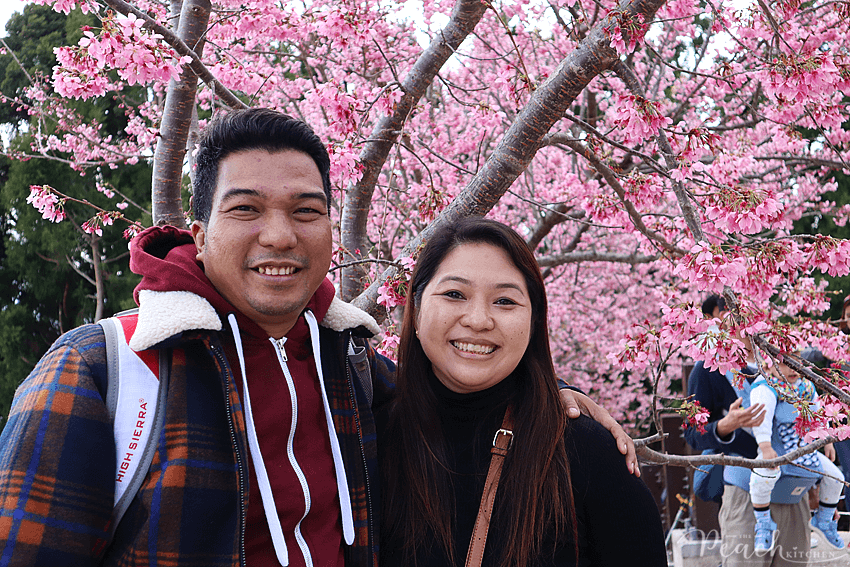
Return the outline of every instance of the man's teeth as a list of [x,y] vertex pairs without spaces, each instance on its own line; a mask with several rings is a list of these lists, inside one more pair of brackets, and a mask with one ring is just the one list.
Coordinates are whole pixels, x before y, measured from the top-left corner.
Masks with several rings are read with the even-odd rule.
[[265,275],[289,275],[293,274],[297,269],[293,267],[283,267],[279,268],[270,266],[261,266],[258,268],[258,272]]
[[495,346],[488,346],[472,344],[470,343],[452,342],[451,344],[456,348],[462,351],[474,353],[479,354],[490,354],[495,350]]

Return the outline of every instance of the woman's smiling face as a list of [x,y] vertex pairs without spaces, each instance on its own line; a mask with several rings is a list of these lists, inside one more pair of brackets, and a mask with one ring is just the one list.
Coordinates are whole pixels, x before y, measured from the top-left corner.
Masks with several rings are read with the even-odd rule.
[[482,243],[469,243],[458,246],[447,255],[424,290],[417,314],[417,335],[437,377],[446,387],[455,392],[466,393],[483,390],[500,382],[517,367],[527,348],[531,331],[532,309],[524,277],[505,251],[494,245]]

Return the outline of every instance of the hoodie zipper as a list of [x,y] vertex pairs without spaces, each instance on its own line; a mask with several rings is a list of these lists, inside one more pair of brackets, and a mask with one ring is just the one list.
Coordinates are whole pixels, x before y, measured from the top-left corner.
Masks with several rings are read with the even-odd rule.
[[311,496],[306,477],[294,454],[293,442],[298,419],[297,393],[295,389],[294,381],[286,363],[288,359],[284,347],[286,339],[281,339],[271,339],[278,357],[280,366],[285,378],[291,400],[291,420],[290,431],[287,441],[287,456],[291,466],[297,477],[301,486],[304,499],[305,511],[303,516],[296,524],[294,530],[294,536],[305,561],[306,567],[313,567],[312,553],[301,531],[301,524],[311,510]]
[[229,367],[223,354],[217,345],[211,345],[211,349],[216,358],[224,370],[226,379],[225,382],[225,394],[227,414],[228,421],[231,439],[236,455],[239,483],[239,498],[240,524],[239,537],[240,553],[239,562],[240,566],[245,567],[245,537],[246,512],[244,506],[245,487],[244,482],[245,475],[241,455],[238,447],[233,419],[233,411],[231,401],[231,384],[228,378],[232,378]]
[[366,500],[368,524],[368,530],[367,534],[368,546],[367,552],[370,558],[374,557],[373,550],[372,498],[371,497],[369,473],[363,443],[363,433],[356,404],[354,384],[351,374],[349,364],[349,359],[347,355],[347,346],[351,340],[350,331],[347,335],[347,340],[344,341],[343,356],[344,365],[349,386],[349,393],[356,425],[358,432],[358,440],[365,478],[366,492]]

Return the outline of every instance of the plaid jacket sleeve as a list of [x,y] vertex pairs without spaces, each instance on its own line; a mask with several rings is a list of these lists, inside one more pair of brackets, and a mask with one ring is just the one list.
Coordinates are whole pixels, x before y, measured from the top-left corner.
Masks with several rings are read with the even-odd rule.
[[115,449],[111,424],[103,400],[106,372],[103,334],[99,325],[86,325],[61,336],[17,390],[8,421],[0,437],[0,565],[76,566],[97,564],[103,555],[113,503],[115,464]]

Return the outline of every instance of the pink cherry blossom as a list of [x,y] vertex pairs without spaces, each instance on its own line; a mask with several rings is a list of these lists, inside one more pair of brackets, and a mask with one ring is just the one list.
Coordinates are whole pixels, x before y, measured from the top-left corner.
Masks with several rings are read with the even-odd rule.
[[30,194],[27,198],[27,203],[32,204],[42,215],[44,219],[57,223],[65,218],[64,204],[64,200],[59,198],[51,189],[49,186],[30,186]]
[[659,129],[673,122],[660,112],[659,104],[636,95],[620,96],[613,123],[623,129],[624,143],[631,143],[646,140],[656,135]]

